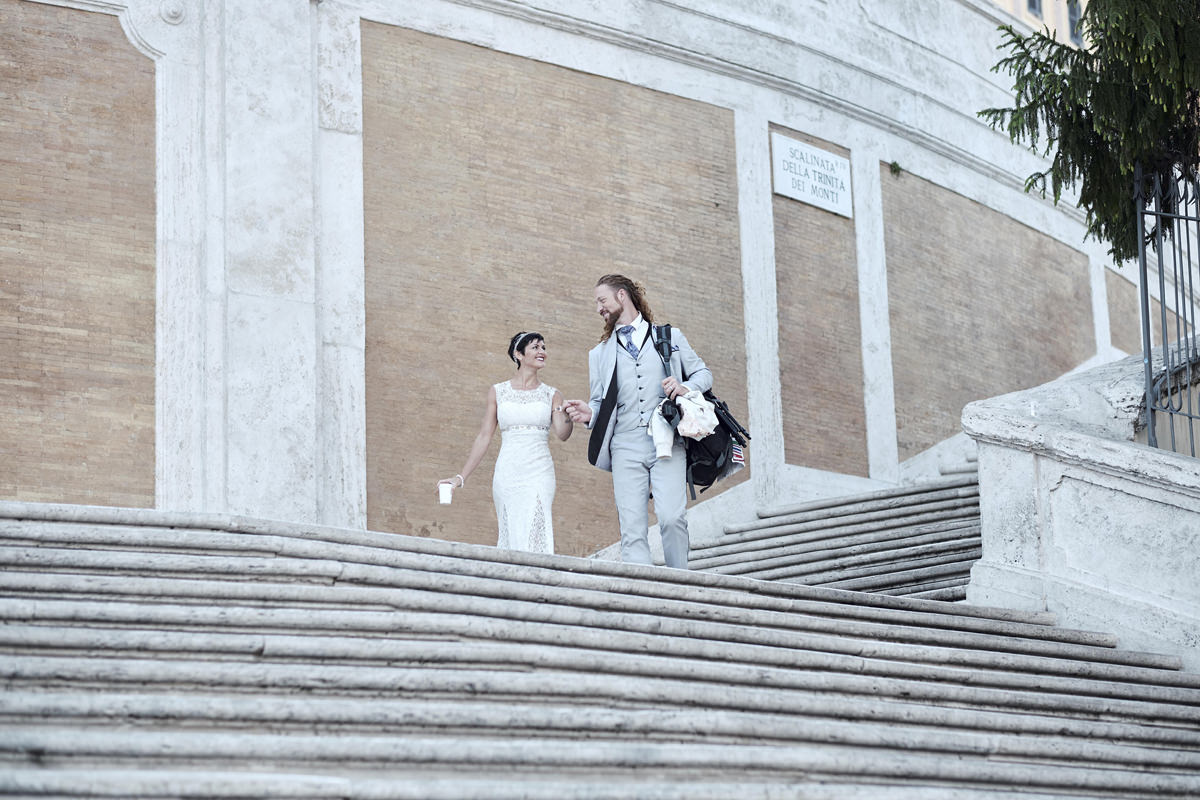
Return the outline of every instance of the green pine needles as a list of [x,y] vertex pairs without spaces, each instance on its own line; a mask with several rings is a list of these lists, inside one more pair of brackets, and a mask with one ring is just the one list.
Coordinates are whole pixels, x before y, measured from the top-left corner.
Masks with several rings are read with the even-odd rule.
[[1138,209],[1134,201],[1135,165],[1141,165],[1147,190],[1157,176],[1165,187],[1182,175],[1194,179],[1200,166],[1200,0],[1090,0],[1079,22],[1087,47],[1081,50],[1056,41],[1048,30],[1022,36],[1010,26],[1001,27],[1005,37],[999,48],[1009,52],[992,70],[1009,72],[1014,80],[1014,107],[982,110],[979,115],[993,127],[1044,156],[1054,155],[1049,169],[1029,175],[1024,189],[1046,194],[1048,184],[1056,204],[1067,186],[1078,188],[1078,205],[1087,212],[1088,234],[1110,244],[1110,254],[1117,262],[1137,257],[1141,246],[1137,232]]

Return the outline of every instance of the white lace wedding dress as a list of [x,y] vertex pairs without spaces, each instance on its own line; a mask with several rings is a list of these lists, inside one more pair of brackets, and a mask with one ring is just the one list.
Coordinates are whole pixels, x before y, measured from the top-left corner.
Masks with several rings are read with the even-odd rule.
[[543,553],[554,553],[554,544],[551,510],[556,488],[554,467],[548,443],[554,388],[543,384],[529,390],[514,389],[508,380],[495,385],[498,426],[502,434],[501,448],[494,467],[493,496],[499,527],[497,547]]

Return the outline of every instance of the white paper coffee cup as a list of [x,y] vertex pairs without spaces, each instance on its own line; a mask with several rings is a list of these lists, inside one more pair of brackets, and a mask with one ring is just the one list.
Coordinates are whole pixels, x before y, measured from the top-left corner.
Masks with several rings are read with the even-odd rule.
[[453,487],[451,483],[441,483],[439,486],[439,498],[441,504],[451,504]]

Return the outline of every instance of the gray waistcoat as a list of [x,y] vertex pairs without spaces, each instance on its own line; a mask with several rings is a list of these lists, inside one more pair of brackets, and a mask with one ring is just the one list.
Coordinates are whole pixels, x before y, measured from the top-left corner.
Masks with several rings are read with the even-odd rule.
[[616,416],[614,435],[636,431],[639,435],[646,436],[645,427],[664,396],[661,383],[666,375],[661,359],[653,349],[653,335],[641,349],[636,363],[623,349],[618,341],[617,364],[618,393],[615,412]]

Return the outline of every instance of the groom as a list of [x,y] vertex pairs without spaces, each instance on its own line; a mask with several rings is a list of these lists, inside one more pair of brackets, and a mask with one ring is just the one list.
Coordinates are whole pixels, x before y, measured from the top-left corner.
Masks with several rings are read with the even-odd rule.
[[[621,557],[623,562],[653,564],[648,541],[648,503],[652,493],[659,524],[666,566],[687,569],[689,541],[686,517],[686,453],[682,441],[676,435],[669,458],[658,458],[653,440],[646,429],[661,400],[712,388],[712,374],[678,329],[673,330],[669,376],[655,347],[652,316],[641,285],[619,274],[601,276],[595,288],[596,307],[605,324],[601,342],[589,352],[590,401],[568,400],[563,406],[573,421],[584,423],[592,431],[589,443],[589,462],[611,473],[621,532]],[[687,373],[687,382],[676,379]]]

